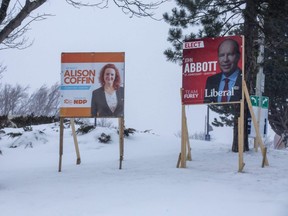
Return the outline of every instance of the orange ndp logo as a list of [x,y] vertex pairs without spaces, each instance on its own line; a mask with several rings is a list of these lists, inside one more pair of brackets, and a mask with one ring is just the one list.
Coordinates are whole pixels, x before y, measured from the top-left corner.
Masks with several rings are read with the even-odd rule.
[[78,100],[74,100],[74,104],[86,104],[88,101],[84,99],[76,99]]
[[73,101],[68,99],[64,99],[64,104],[72,104],[73,102]]

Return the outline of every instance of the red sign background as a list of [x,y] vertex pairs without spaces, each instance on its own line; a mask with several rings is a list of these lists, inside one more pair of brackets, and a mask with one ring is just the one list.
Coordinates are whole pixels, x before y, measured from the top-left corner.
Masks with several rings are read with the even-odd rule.
[[210,76],[221,72],[218,63],[218,47],[221,42],[226,39],[232,39],[238,42],[240,49],[241,54],[240,59],[238,63],[238,67],[242,70],[242,66],[243,36],[228,36],[226,37],[210,38],[206,38],[198,39],[187,41],[183,44],[183,55],[182,78],[182,103],[187,105],[190,104],[203,104],[206,80]]

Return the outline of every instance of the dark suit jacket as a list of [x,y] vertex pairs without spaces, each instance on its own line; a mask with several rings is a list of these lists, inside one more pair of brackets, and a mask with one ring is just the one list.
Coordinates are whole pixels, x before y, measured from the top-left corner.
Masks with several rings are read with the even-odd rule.
[[92,95],[91,108],[91,115],[94,117],[123,117],[124,115],[124,89],[125,88],[121,87],[117,90],[116,89],[117,101],[117,106],[114,112],[111,111],[107,103],[105,96],[104,87],[101,87],[93,91]]
[[[206,87],[205,88],[208,93],[209,94],[213,89],[218,92],[222,76],[222,73],[218,73],[207,78],[206,85]],[[241,70],[236,80],[234,87],[234,95],[230,97],[230,98],[229,102],[238,101],[242,98],[242,73]],[[204,103],[216,103],[217,101],[217,97],[219,96],[211,97],[205,97],[205,94],[204,97]]]

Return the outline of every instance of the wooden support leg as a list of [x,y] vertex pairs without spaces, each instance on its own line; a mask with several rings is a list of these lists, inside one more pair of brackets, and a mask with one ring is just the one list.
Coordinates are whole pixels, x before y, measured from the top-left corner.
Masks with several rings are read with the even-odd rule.
[[61,172],[62,167],[62,163],[63,147],[63,137],[64,129],[63,122],[63,118],[60,117],[60,135],[59,150],[59,161],[58,172]]
[[245,81],[243,84],[243,88],[245,96],[248,106],[251,116],[252,121],[255,129],[256,134],[256,138],[258,141],[262,154],[264,162],[264,165],[269,166],[269,164],[265,151],[265,147],[261,137],[257,123],[257,122],[252,106],[252,102],[251,104],[250,98],[247,87]]
[[182,105],[182,118],[181,135],[181,160],[180,167],[182,168],[186,168],[186,147],[187,139],[186,134],[188,133],[186,133],[185,116],[185,107],[186,106]]
[[188,153],[187,151],[187,155],[186,159],[189,161],[192,161],[191,149],[190,145],[189,136],[187,122],[186,114],[185,116],[185,124],[186,132],[185,130],[186,136],[187,145],[187,149]]
[[264,149],[264,154],[262,162],[262,168],[264,168],[266,160],[267,148],[266,146]]
[[76,154],[77,158],[76,163],[78,166],[81,162],[79,147],[78,143],[75,129],[75,125],[74,118],[71,118],[70,121],[72,132],[74,143]]
[[119,164],[119,169],[122,169],[122,162],[124,158],[124,118],[120,118],[118,119],[119,123],[119,151],[120,155]]
[[181,158],[181,154],[180,152],[178,158],[176,168],[179,168],[180,166]]
[[238,155],[239,161],[238,172],[243,172],[243,171],[245,164],[243,161],[244,161],[243,156],[243,149],[244,151],[243,144],[243,135],[242,120],[240,116],[238,119]]

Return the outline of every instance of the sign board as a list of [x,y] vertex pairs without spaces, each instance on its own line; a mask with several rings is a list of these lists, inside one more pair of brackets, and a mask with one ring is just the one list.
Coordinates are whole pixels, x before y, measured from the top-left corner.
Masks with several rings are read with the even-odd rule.
[[[243,77],[242,79],[243,55],[244,45],[242,36],[226,36],[228,37],[209,38],[197,39],[185,41],[183,45],[182,88],[182,104],[186,105],[191,104],[202,104],[228,102],[240,102],[242,95],[242,85]],[[225,88],[225,80],[227,80],[227,88]],[[222,100],[225,95],[226,101]]]
[[60,91],[61,95],[60,100],[60,117],[124,117],[124,81],[125,59],[125,53],[121,52],[103,53],[97,53],[93,52],[91,53],[62,53],[61,58],[61,82]]
[[[267,135],[268,119],[268,114],[269,98],[264,96],[258,97],[260,96],[251,95],[250,98],[253,110],[254,113],[257,119],[257,121],[260,116],[259,123],[259,130],[261,134],[262,137],[265,137]],[[254,127],[252,123],[251,118],[248,118],[248,131],[249,137],[255,138],[256,136],[255,128]],[[260,100],[261,97],[261,102]]]

